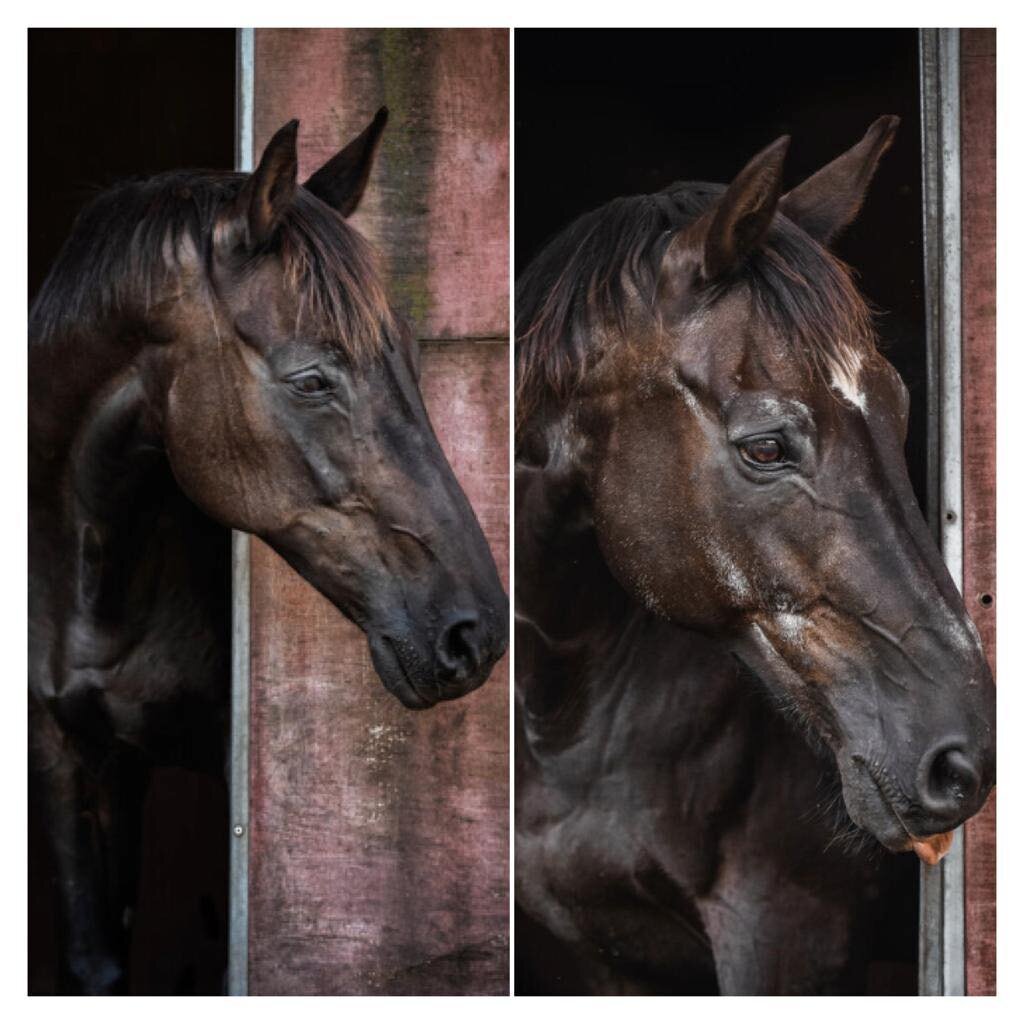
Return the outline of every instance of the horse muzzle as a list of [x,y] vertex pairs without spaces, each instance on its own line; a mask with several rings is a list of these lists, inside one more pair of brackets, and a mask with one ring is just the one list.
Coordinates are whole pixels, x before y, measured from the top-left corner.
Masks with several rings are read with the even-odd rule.
[[896,769],[866,754],[853,754],[842,773],[844,799],[850,818],[892,852],[913,850],[924,863],[935,864],[949,851],[954,830],[982,809],[994,783],[995,771],[994,753],[989,745],[970,741],[961,734],[947,737],[929,746],[919,759],[915,770],[901,776]]
[[385,687],[408,708],[417,710],[429,708],[442,701],[457,699],[475,690],[485,682],[498,659],[505,653],[508,641],[507,625],[497,616],[489,622],[485,616],[466,608],[449,613],[438,630],[432,644],[424,645],[416,641],[410,633],[398,634],[394,631],[367,630],[373,664]]

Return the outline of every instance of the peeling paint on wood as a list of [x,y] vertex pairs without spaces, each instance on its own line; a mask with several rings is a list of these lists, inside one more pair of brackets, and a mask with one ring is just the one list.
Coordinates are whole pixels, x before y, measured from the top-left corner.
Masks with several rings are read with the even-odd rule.
[[[995,671],[996,637],[996,194],[995,162],[996,142],[996,31],[992,29],[965,29],[961,31],[962,256],[963,314],[963,444],[967,457],[963,460],[964,553],[964,599],[980,632],[991,667]],[[996,994],[996,800],[994,792],[982,813],[968,823],[965,832],[966,909],[966,983],[968,995]]]
[[[406,711],[383,687],[372,668],[363,635],[264,544],[252,542],[252,763],[250,895],[250,992],[254,994],[347,993],[504,994],[508,987],[508,678],[506,657],[483,687],[466,698],[420,713]],[[484,527],[507,586],[507,346],[437,342],[424,348],[422,388],[440,441]]]
[[[384,690],[371,665],[364,636],[265,545],[252,541],[252,659],[249,991],[254,994],[504,994],[508,992],[508,670],[504,658],[480,691],[423,713],[409,712]],[[483,527],[507,587],[508,545],[508,156],[507,33],[502,30],[257,30],[256,35],[255,141],[257,153],[282,123],[299,116],[300,177],[308,176],[367,124],[382,103],[392,112],[373,177],[353,222],[381,251],[390,289],[422,338],[439,340],[423,345],[421,386],[438,438]]]
[[388,105],[391,115],[366,196],[352,222],[379,247],[395,300],[414,321],[421,337],[431,339],[502,338],[508,335],[509,179],[508,33],[497,29],[426,30],[422,29],[276,30],[256,31],[255,143],[258,154],[278,127],[294,116],[301,119],[299,139],[300,177],[306,177],[366,126],[381,105]]

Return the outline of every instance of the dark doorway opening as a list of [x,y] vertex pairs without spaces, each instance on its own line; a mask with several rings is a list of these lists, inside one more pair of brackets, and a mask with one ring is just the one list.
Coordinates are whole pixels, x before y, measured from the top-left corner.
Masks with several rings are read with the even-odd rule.
[[[79,211],[94,194],[117,181],[187,167],[231,168],[234,161],[235,73],[235,30],[51,29],[28,31],[29,141],[29,298],[35,295]],[[138,994],[215,994],[221,992],[227,957],[227,795],[223,781],[177,769],[158,769],[146,801],[142,877],[134,918],[129,990]],[[30,801],[28,849],[29,871],[29,994],[46,994],[56,991],[56,910],[52,886],[53,872],[38,814]]]
[[[925,308],[923,292],[921,162],[918,39],[916,30],[682,30],[517,30],[515,40],[516,273],[521,272],[544,244],[577,216],[617,196],[655,192],[680,179],[728,183],[753,154],[782,134],[791,134],[786,185],[796,184],[855,143],[879,114],[897,114],[903,119],[896,142],[882,163],[861,216],[834,248],[858,272],[861,290],[883,314],[878,321],[884,349],[911,391],[911,418],[907,447],[911,481],[924,508],[928,463]],[[893,898],[874,930],[871,993],[916,993],[918,926],[918,866],[912,857],[892,857],[889,863]],[[573,966],[558,960],[555,946],[529,922],[517,918],[516,993],[573,991]]]

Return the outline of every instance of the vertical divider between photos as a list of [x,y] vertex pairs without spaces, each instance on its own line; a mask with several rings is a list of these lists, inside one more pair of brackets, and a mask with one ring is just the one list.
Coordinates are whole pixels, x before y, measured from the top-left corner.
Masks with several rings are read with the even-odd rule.
[[516,447],[515,426],[517,422],[515,406],[516,383],[515,274],[515,92],[515,29],[509,27],[509,93],[508,97],[509,155],[508,209],[509,213],[508,278],[509,297],[508,318],[508,405],[510,422],[507,461],[509,486],[508,495],[509,551],[509,671],[508,688],[509,710],[508,735],[509,765],[508,773],[509,815],[508,835],[510,867],[509,876],[508,909],[510,962],[508,995],[515,996],[515,899],[515,763],[515,726],[516,704],[515,677],[515,641],[516,631],[515,608],[516,581],[515,538],[515,453]]
[[[232,530],[231,540],[232,608],[229,788],[230,792],[229,845],[229,947],[227,982],[227,995],[243,996],[248,994],[249,804],[250,656],[250,544],[248,534]],[[254,28],[236,29],[236,92],[235,169],[241,171],[253,170]]]
[[[961,269],[960,94],[959,29],[921,29],[919,39],[922,144],[924,264],[928,374],[928,517],[951,575],[958,588],[963,589],[962,378]],[[919,995],[965,995],[964,918],[965,914],[964,833],[957,828],[951,850],[938,866],[920,868]]]

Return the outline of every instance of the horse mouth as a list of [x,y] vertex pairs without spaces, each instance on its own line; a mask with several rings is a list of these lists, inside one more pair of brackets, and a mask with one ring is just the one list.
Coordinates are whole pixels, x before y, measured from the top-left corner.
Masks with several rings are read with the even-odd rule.
[[892,852],[907,852],[912,850],[922,862],[930,866],[936,866],[949,851],[952,845],[954,830],[923,836],[915,835],[906,824],[904,815],[908,812],[906,806],[902,814],[896,805],[898,801],[892,785],[885,774],[878,771],[872,763],[858,756],[853,759],[861,764],[872,784],[874,792],[887,817],[886,828],[881,829],[858,822],[859,826],[870,832],[884,846]]
[[379,635],[371,638],[370,643],[371,657],[375,670],[386,688],[392,694],[407,708],[415,710],[423,710],[434,706],[438,701],[440,695],[426,694],[416,685],[397,651],[393,641],[388,637]]
[[[935,866],[948,852],[952,845],[954,830],[926,835],[915,835],[905,822],[910,811],[909,802],[885,771],[863,756],[854,754],[853,761],[862,771],[848,780],[846,770],[840,767],[843,789],[843,799],[848,819],[862,832],[872,837],[887,850],[895,853],[913,851],[924,864]],[[760,674],[739,651],[733,649],[732,654],[738,664],[755,678],[759,678]],[[870,781],[866,788],[863,784],[863,775]],[[782,657],[775,652],[781,662]]]

